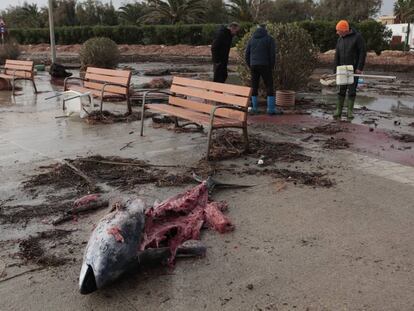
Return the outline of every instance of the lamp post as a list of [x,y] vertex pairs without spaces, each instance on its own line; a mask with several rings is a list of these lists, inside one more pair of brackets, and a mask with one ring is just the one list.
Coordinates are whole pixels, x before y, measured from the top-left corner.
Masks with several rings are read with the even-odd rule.
[[49,15],[49,19],[50,37],[51,57],[52,64],[56,62],[56,56],[55,37],[54,29],[53,12],[53,0],[50,0],[48,1],[49,5],[48,9]]

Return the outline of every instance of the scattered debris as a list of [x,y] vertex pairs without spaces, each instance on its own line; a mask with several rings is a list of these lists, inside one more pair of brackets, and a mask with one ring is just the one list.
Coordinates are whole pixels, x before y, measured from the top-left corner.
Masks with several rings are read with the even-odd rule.
[[83,197],[75,201],[71,209],[65,210],[63,214],[54,219],[51,223],[55,226],[67,221],[73,220],[77,216],[86,212],[94,211],[101,208],[108,206],[108,200],[106,196],[99,194],[91,194]]
[[[264,160],[264,165],[268,165],[278,161],[287,162],[306,161],[310,161],[311,157],[305,155],[299,152],[303,150],[303,148],[297,144],[286,142],[274,142],[266,140],[259,135],[250,135],[249,140],[249,149],[247,154]],[[240,157],[243,153],[244,143],[242,136],[238,133],[233,131],[217,131],[213,135],[213,140],[210,152],[210,158],[217,161],[222,160]]]
[[115,114],[111,112],[105,110],[101,112],[99,111],[92,111],[85,119],[86,122],[90,124],[95,124],[102,123],[107,124],[123,122],[128,123],[135,121],[141,120],[141,112],[134,112],[131,114],[125,113],[127,114]]
[[344,138],[337,138],[331,137],[330,139],[326,140],[324,144],[323,145],[324,148],[331,149],[346,149],[350,147],[350,143]]
[[122,147],[120,148],[120,152],[121,151],[129,147],[131,147],[131,144],[135,142],[134,141],[130,141],[132,142],[129,142]]
[[53,266],[59,266],[65,264],[68,260],[68,259],[48,253],[47,249],[43,244],[42,246],[42,241],[47,240],[60,240],[73,232],[74,231],[62,230],[51,230],[49,231],[41,232],[35,236],[31,236],[25,240],[21,241],[19,245],[20,251],[18,254],[21,258],[29,262],[31,262],[40,266],[48,267]]
[[406,143],[410,143],[414,142],[414,135],[408,134],[395,134],[397,135],[392,136],[396,139],[402,142]]
[[340,132],[348,132],[348,130],[346,127],[342,126],[336,122],[333,122],[322,126],[314,127],[315,128],[306,129],[305,132],[316,134],[334,135]]
[[142,88],[147,89],[167,89],[171,86],[172,82],[172,80],[168,80],[163,78],[155,78],[149,82],[142,85]]
[[[330,187],[334,186],[334,182],[330,179],[325,177],[326,174],[319,173],[315,172],[303,172],[284,169],[268,168],[263,169],[245,169],[238,174],[243,175],[264,175],[271,176],[276,179],[282,179],[288,182],[292,182],[295,184],[301,184],[309,186],[330,188]],[[281,185],[280,190],[284,189],[286,187]]]

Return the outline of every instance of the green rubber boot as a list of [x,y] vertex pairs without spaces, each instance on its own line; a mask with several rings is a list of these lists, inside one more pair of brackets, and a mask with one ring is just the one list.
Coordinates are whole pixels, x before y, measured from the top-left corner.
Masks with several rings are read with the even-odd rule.
[[345,100],[345,97],[339,95],[336,107],[336,111],[334,115],[333,116],[334,119],[340,119],[342,114],[342,112]]
[[354,119],[353,112],[355,100],[355,97],[349,97],[347,103],[348,104],[347,111],[347,120],[350,121]]

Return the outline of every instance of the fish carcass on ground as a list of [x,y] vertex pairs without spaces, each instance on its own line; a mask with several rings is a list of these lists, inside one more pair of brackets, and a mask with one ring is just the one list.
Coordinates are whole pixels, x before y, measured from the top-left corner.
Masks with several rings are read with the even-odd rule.
[[171,266],[177,256],[201,256],[205,254],[205,247],[193,240],[199,240],[202,227],[206,224],[220,233],[231,231],[234,227],[226,216],[222,213],[227,207],[226,202],[209,202],[207,181],[201,184],[181,194],[176,195],[153,207],[146,209],[145,202],[138,198],[122,199],[112,204],[112,211],[101,220],[93,231],[86,248],[79,281],[80,290],[81,294],[88,294],[113,282],[126,272],[152,261],[159,263],[166,262]]

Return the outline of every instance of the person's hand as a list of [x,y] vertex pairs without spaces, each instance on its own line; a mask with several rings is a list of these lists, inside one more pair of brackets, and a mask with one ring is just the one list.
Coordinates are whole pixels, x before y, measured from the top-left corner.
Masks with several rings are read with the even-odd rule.
[[363,71],[357,69],[355,72],[357,74],[363,74]]

